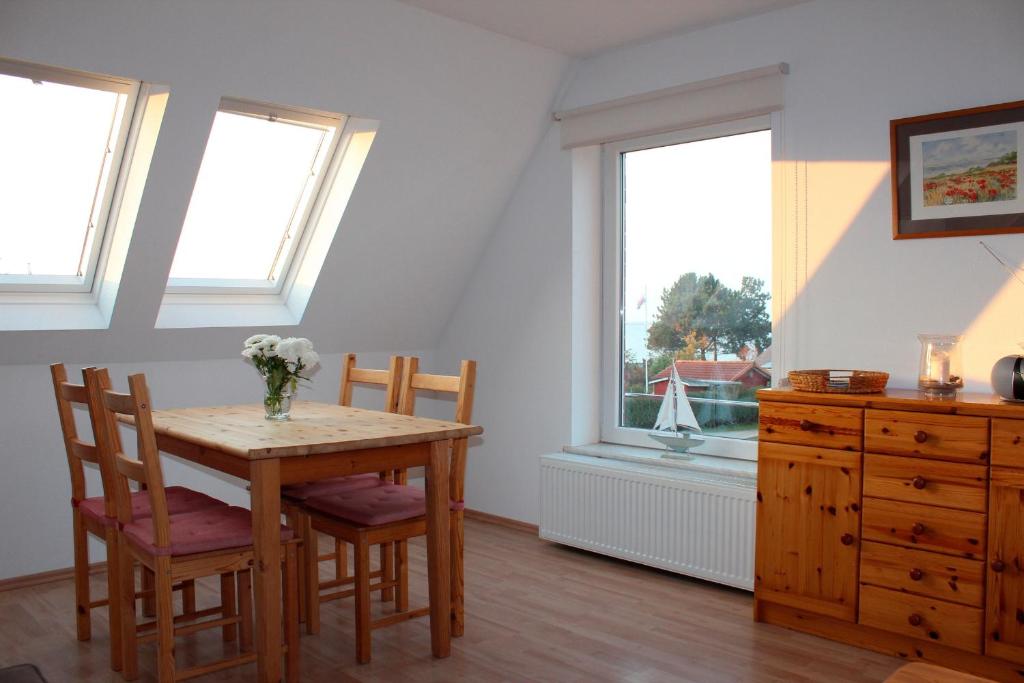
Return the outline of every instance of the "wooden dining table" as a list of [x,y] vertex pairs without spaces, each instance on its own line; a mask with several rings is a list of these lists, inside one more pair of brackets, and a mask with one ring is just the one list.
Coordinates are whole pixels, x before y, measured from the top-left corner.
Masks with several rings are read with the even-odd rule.
[[255,641],[259,681],[267,683],[281,680],[281,604],[282,600],[280,531],[282,485],[354,474],[423,466],[425,470],[428,576],[432,654],[439,659],[450,655],[452,618],[462,619],[451,612],[451,574],[463,571],[450,566],[449,499],[449,441],[483,433],[481,427],[440,420],[306,401],[293,402],[289,421],[266,421],[262,404],[159,410],[152,413],[159,450],[250,482],[255,565],[254,569]]

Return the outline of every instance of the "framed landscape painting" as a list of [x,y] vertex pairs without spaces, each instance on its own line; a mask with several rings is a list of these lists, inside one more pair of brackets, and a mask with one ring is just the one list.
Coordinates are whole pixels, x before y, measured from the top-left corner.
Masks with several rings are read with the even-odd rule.
[[893,238],[898,239],[1024,232],[1024,193],[1019,185],[1021,147],[1024,143],[1024,101],[1008,103],[896,120],[890,122],[893,208]]

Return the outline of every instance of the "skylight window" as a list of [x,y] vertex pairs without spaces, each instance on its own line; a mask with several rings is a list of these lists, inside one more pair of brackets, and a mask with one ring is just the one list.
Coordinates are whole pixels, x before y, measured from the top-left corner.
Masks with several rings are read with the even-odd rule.
[[0,59],[0,183],[0,291],[48,291],[87,292],[92,286],[117,186],[139,83]]
[[167,283],[169,292],[209,292],[211,288],[261,293],[278,292],[300,247],[307,225],[315,220],[329,165],[336,150],[345,118],[340,116],[225,99],[215,115]]

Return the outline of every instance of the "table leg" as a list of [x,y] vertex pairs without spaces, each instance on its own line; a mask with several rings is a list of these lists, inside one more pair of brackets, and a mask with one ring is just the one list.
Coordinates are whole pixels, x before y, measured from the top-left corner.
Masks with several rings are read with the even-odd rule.
[[250,467],[252,519],[255,563],[254,570],[254,584],[256,620],[254,633],[257,656],[258,680],[262,683],[277,683],[281,678],[281,631],[282,617],[281,610],[282,588],[281,582],[280,501],[280,461],[272,458],[252,461]]
[[450,592],[451,588],[449,498],[449,452],[447,440],[430,443],[430,463],[426,470],[426,507],[428,574],[432,652],[435,657],[443,658],[450,656],[451,638],[451,609]]

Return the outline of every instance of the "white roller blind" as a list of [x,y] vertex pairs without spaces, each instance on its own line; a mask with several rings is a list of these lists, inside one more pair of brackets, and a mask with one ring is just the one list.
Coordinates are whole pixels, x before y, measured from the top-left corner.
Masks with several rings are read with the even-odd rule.
[[554,118],[561,123],[561,143],[563,149],[604,143],[770,113],[783,109],[783,77],[789,70],[787,63],[770,66],[555,113]]

